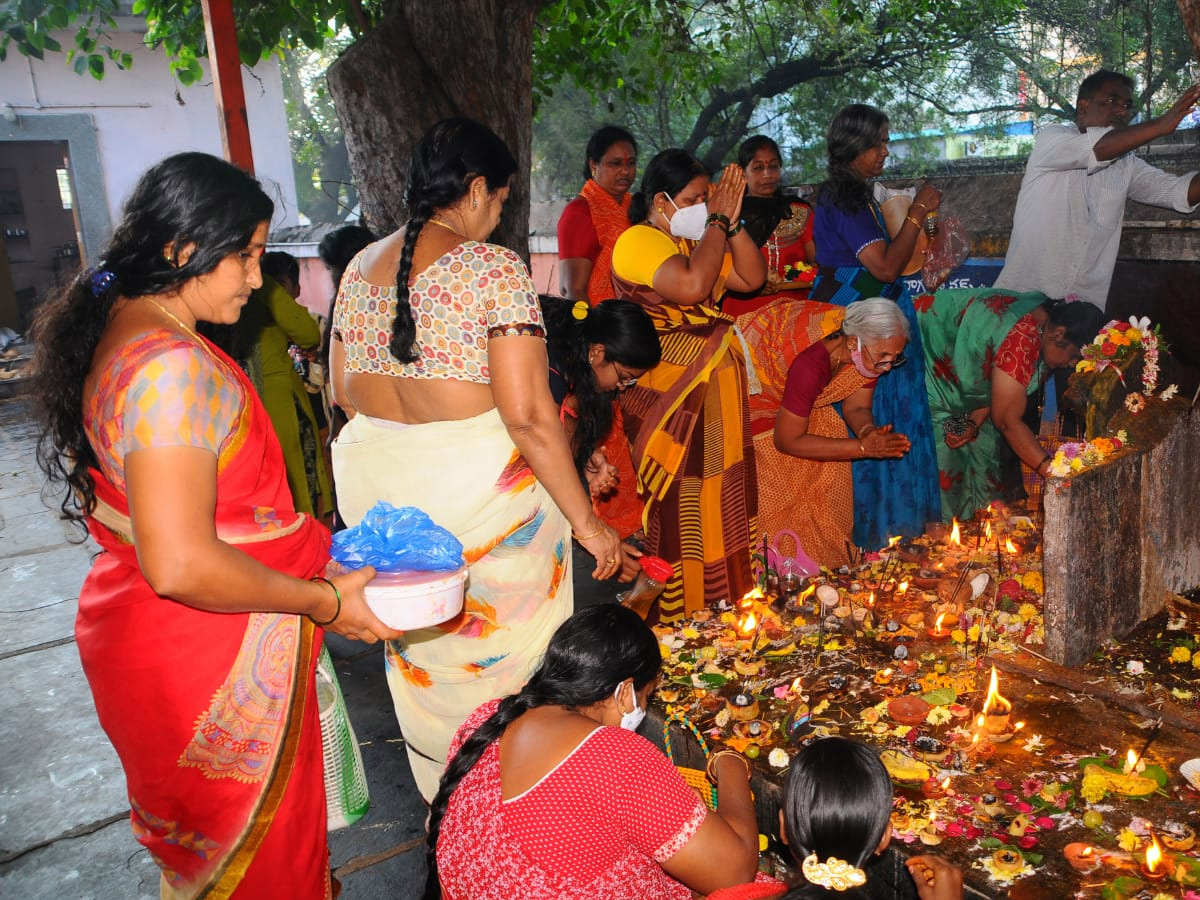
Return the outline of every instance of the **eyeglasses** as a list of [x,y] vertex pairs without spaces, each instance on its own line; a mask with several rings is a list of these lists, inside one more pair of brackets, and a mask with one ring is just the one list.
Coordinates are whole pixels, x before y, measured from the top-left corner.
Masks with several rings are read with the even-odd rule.
[[622,390],[636,385],[640,376],[631,375],[627,372],[623,372],[614,361],[612,364],[617,377],[616,389]]
[[889,359],[876,359],[865,343],[860,342],[861,350],[868,358],[868,362],[872,369],[887,371],[903,366],[907,361],[907,359],[903,352],[898,353]]

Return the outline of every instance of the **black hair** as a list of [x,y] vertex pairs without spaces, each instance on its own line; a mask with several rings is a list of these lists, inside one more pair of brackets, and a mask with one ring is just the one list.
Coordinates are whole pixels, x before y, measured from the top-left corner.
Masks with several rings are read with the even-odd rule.
[[362,249],[377,239],[369,227],[359,224],[343,225],[326,234],[318,244],[317,252],[323,263],[328,267],[333,285],[333,292],[330,299],[320,351],[320,360],[327,362],[329,354],[334,306],[342,278],[349,263]]
[[586,708],[610,698],[624,680],[631,679],[636,690],[641,690],[657,677],[662,663],[657,638],[639,614],[614,602],[578,611],[559,626],[550,640],[541,663],[520,692],[502,699],[496,711],[462,745],[446,768],[430,810],[428,840],[428,872],[425,897],[440,900],[435,851],[442,821],[450,798],[464,776],[474,767],[488,747],[502,736],[507,726],[529,710],[544,706],[561,706],[571,711]]
[[284,251],[271,251],[263,254],[260,260],[260,267],[263,275],[270,277],[281,284],[286,279],[299,286],[300,269],[298,260],[291,254]]
[[633,193],[628,213],[630,224],[639,224],[647,218],[654,197],[661,192],[672,198],[681,192],[695,177],[711,175],[706,166],[687,151],[675,148],[667,148],[652,158],[644,172],[639,191]]
[[864,209],[870,201],[870,191],[865,181],[851,169],[851,164],[859,155],[880,143],[883,130],[890,123],[887,115],[875,107],[865,104],[852,104],[845,107],[834,116],[827,134],[827,167],[828,177],[819,190],[818,201],[830,203],[845,212],[854,213]]
[[600,163],[603,156],[612,145],[619,142],[627,142],[632,146],[636,156],[638,149],[638,145],[635,139],[626,129],[612,125],[605,125],[595,131],[589,139],[586,149],[586,157],[583,169],[583,176],[585,180],[591,178],[591,165]]
[[1134,91],[1134,81],[1125,74],[1105,69],[1101,69],[1087,76],[1081,83],[1078,90],[1076,103],[1082,100],[1091,100],[1101,89],[1104,85],[1112,81],[1117,81],[1121,83],[1132,92]]
[[[892,804],[892,781],[874,750],[861,743],[837,736],[811,742],[793,758],[784,785],[782,799],[788,845],[798,868],[811,853],[823,863],[833,856],[861,869],[868,865],[889,827]],[[788,900],[834,896],[849,898],[868,895],[866,890],[839,893],[808,882],[798,875],[800,882],[785,895]]]
[[436,210],[450,206],[466,196],[474,179],[483,177],[491,193],[505,186],[517,169],[517,162],[504,141],[485,125],[462,116],[439,121],[418,142],[411,155],[404,200],[409,214],[402,251],[396,275],[396,310],[389,347],[393,356],[402,363],[412,363],[418,359],[415,324],[409,302],[409,284],[413,255],[419,234]]
[[765,135],[755,135],[742,142],[738,149],[737,160],[740,167],[745,169],[759,150],[770,149],[782,163],[782,156],[779,146],[776,141]]
[[[126,201],[122,219],[95,269],[81,272],[38,311],[34,326],[35,411],[41,428],[36,456],[50,487],[64,482],[69,489],[60,507],[65,518],[79,520],[95,507],[94,482],[88,470],[98,463],[83,426],[83,385],[117,299],[163,294],[214,270],[228,255],[248,247],[256,229],[270,219],[275,205],[252,175],[212,155],[191,151],[168,157],[145,172]],[[177,252],[192,247],[187,262],[178,266]]]
[[1097,306],[1085,301],[1068,302],[1060,300],[1049,300],[1042,305],[1048,315],[1050,324],[1065,327],[1064,339],[1081,349],[1091,342],[1108,321],[1108,317]]
[[631,300],[609,299],[588,310],[586,317],[579,321],[573,312],[576,303],[560,297],[541,295],[540,300],[546,326],[548,355],[553,365],[558,365],[569,392],[575,396],[579,406],[578,423],[574,434],[572,451],[577,470],[582,474],[595,448],[607,435],[612,425],[612,402],[615,391],[598,391],[594,372],[589,359],[589,346],[596,343],[604,347],[604,359],[632,369],[647,370],[657,365],[661,358],[661,346],[652,320],[641,306]]

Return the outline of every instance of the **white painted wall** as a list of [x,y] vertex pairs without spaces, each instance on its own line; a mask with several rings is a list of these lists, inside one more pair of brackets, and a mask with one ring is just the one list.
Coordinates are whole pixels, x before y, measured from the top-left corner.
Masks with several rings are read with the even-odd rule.
[[[207,79],[185,88],[171,76],[164,51],[147,49],[142,43],[144,24],[140,19],[119,19],[119,32],[112,42],[134,55],[134,65],[125,72],[108,63],[103,81],[75,74],[64,53],[47,53],[44,60],[27,59],[10,47],[6,60],[0,63],[0,104],[10,104],[18,117],[12,134],[19,139],[20,121],[26,117],[68,113],[91,115],[96,129],[110,222],[119,222],[121,205],[142,173],[155,162],[178,151],[196,150],[223,155],[212,83]],[[297,205],[280,71],[277,60],[272,58],[250,69],[242,68],[256,174],[276,204],[272,228],[297,224]],[[73,44],[70,32],[54,35],[66,48]],[[81,206],[89,198],[80,196]]]

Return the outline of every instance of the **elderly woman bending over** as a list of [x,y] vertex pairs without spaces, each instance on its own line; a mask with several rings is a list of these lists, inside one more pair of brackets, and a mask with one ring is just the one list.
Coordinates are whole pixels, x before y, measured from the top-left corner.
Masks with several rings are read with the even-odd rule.
[[876,424],[871,409],[877,380],[905,362],[903,352],[910,334],[907,319],[895,302],[882,298],[870,298],[847,305],[842,327],[799,354],[790,367],[775,423],[773,445],[756,441],[761,522],[769,534],[788,527],[796,531],[805,550],[815,560],[832,568],[848,562],[847,551],[854,522],[854,502],[851,461],[857,459],[899,459],[911,448],[907,436],[893,432],[892,424]]

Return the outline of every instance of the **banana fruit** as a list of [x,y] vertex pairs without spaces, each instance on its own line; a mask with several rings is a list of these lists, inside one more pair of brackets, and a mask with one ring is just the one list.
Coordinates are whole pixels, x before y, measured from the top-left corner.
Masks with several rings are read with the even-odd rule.
[[1087,764],[1084,769],[1084,777],[1094,776],[1103,778],[1109,790],[1126,796],[1143,797],[1152,794],[1159,789],[1158,783],[1153,779],[1134,774],[1122,774],[1107,770],[1097,764]]

